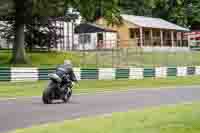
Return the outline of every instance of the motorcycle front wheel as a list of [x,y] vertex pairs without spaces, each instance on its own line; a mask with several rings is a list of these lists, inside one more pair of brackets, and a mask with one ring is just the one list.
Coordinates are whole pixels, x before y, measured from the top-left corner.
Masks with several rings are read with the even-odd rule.
[[49,86],[48,84],[47,88],[44,89],[42,97],[42,100],[44,104],[51,104],[52,102],[52,96],[51,98],[52,94],[52,89],[54,88],[55,84],[53,81],[50,81]]
[[65,94],[64,98],[62,98],[63,102],[65,103],[69,102],[70,99],[72,95],[72,90],[71,88],[69,92]]

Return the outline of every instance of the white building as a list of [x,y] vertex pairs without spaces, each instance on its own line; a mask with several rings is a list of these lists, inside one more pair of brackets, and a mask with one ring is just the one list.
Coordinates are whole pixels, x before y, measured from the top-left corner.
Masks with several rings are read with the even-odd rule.
[[88,23],[78,25],[75,29],[75,41],[74,46],[75,44],[75,49],[80,50],[87,50],[104,49],[109,49],[113,48],[117,46],[117,32],[113,30],[99,26],[94,24]]

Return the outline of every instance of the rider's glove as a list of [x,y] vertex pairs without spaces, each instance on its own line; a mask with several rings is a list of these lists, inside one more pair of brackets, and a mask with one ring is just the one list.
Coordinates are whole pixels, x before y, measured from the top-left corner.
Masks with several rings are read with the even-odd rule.
[[73,87],[75,84],[75,82],[72,82]]

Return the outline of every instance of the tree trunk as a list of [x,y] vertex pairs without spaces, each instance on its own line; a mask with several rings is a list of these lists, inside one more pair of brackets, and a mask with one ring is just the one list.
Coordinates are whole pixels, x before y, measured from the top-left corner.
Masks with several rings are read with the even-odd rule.
[[11,61],[14,64],[26,64],[28,60],[27,59],[25,50],[24,41],[24,24],[19,24],[19,23],[17,24],[16,22],[15,33],[15,40],[13,48],[13,53]]
[[14,64],[26,64],[28,62],[28,58],[26,56],[25,47],[24,43],[25,45],[25,36],[24,29],[25,25],[24,18],[25,20],[24,15],[24,7],[19,0],[16,0],[15,3],[16,12],[15,17],[15,39],[13,47],[13,53],[11,61]]

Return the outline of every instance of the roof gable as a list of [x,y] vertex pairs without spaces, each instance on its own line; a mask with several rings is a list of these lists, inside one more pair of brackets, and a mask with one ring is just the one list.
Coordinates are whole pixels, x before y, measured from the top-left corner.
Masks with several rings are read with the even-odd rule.
[[79,24],[81,25],[76,26],[75,31],[75,33],[90,33],[105,32],[117,32],[111,29],[105,28],[105,27],[94,24],[88,23],[82,23],[84,24]]
[[167,21],[159,18],[155,18],[140,16],[128,15],[125,14],[121,15],[123,19],[130,22],[142,27],[151,28],[166,29],[176,30],[181,31],[189,31],[189,29],[185,28],[182,27]]

